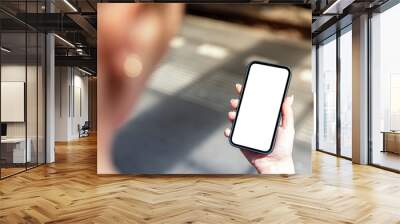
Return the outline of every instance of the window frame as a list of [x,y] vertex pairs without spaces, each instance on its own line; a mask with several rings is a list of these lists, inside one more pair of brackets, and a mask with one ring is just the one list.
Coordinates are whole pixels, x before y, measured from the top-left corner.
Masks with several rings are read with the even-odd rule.
[[[341,129],[340,106],[341,101],[340,92],[341,77],[340,58],[340,37],[348,32],[352,32],[351,26],[353,26],[351,22],[340,29],[339,29],[334,33],[324,39],[320,41],[316,44],[315,58],[316,62],[315,74],[316,74],[316,125],[316,151],[322,152],[328,154],[349,160],[352,160],[352,158],[342,155],[341,150]],[[336,149],[335,153],[330,152],[319,147],[319,120],[320,122],[319,115],[320,111],[319,110],[319,98],[320,94],[319,81],[319,48],[322,43],[326,43],[331,41],[336,41],[336,59],[335,64],[336,62]]]

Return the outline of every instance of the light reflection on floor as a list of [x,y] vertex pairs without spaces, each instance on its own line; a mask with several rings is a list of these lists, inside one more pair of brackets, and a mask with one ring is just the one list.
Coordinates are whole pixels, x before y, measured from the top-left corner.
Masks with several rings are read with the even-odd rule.
[[400,170],[400,154],[393,153],[389,152],[381,152],[380,150],[376,150],[373,154],[373,164],[375,164],[393,169]]

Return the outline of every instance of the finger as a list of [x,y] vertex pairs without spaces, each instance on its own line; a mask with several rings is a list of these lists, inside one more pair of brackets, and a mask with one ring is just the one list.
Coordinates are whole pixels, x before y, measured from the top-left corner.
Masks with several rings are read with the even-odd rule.
[[235,85],[235,86],[237,94],[239,94],[240,96],[242,89],[242,85],[238,83]]
[[237,99],[232,99],[231,98],[230,103],[232,109],[237,109],[239,102],[239,100]]
[[132,51],[132,48],[135,43],[130,40],[130,32],[137,27],[135,18],[136,18],[143,7],[142,5],[124,5],[114,4],[116,5],[100,6],[99,11],[101,18],[99,16],[99,23],[102,24],[101,29],[99,29],[99,36],[102,36],[99,40],[99,45],[102,50],[99,57],[104,62],[100,64],[106,71],[108,78],[116,80],[120,80],[123,76],[120,76],[126,73],[124,66],[128,52]]
[[234,111],[230,111],[228,114],[228,118],[231,122],[232,121],[236,118],[236,112]]
[[229,137],[231,133],[231,129],[230,128],[226,128],[224,132],[224,135],[227,137]]
[[293,111],[292,106],[294,100],[294,96],[293,95],[289,97],[286,97],[284,102],[282,106],[282,128],[287,129],[294,129],[294,115]]

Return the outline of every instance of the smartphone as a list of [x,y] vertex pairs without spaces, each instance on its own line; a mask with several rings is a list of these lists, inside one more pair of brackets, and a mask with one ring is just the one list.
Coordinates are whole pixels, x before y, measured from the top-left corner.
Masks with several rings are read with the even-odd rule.
[[291,73],[289,68],[284,66],[276,65],[258,61],[253,61],[248,65],[246,77],[243,85],[235,120],[233,121],[230,138],[230,143],[235,147],[250,150],[255,152],[267,154],[272,152],[276,137],[278,127],[280,122],[281,112],[281,108],[288,89],[291,77]]

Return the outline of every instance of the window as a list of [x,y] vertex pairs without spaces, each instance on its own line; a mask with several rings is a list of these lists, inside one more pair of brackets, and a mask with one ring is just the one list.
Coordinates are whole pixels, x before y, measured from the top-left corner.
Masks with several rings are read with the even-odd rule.
[[339,40],[340,42],[340,107],[340,154],[345,157],[352,158],[352,37],[351,26],[349,26],[343,30]]
[[318,56],[318,69],[317,73],[318,77],[318,113],[318,149],[324,151],[332,153],[336,153],[336,75],[336,36],[333,36],[323,43],[319,45],[317,52]]
[[400,170],[400,105],[399,101],[400,93],[400,72],[399,59],[398,55],[400,51],[400,34],[397,29],[400,18],[400,5],[397,5],[381,13],[373,15],[371,19],[371,90],[370,105],[371,103],[370,120],[371,120],[370,133],[372,144],[370,157],[373,164],[397,170]]
[[[2,136],[0,147],[0,178],[4,178],[11,175],[18,173],[45,163],[45,55],[45,35],[37,30],[27,25],[4,13],[0,13],[0,17],[9,22],[0,24],[0,44],[1,48],[0,67],[0,86],[1,94],[0,103],[1,121],[0,119]],[[7,6],[21,14],[26,13],[39,13],[44,2],[43,1],[23,2],[9,2],[0,2],[0,7]]]

